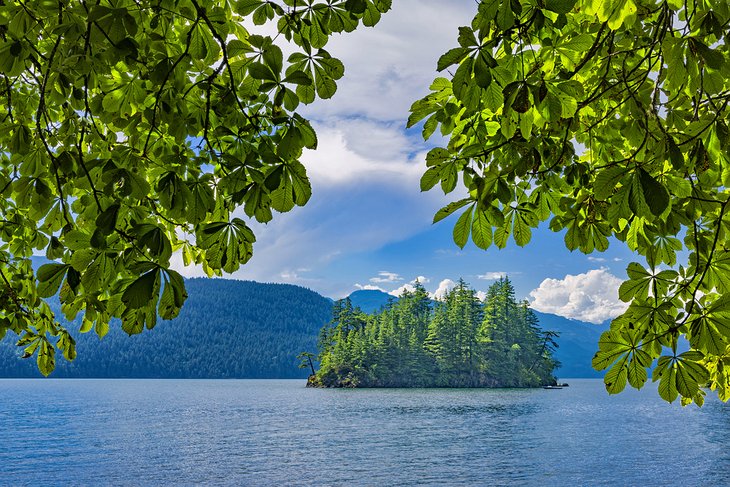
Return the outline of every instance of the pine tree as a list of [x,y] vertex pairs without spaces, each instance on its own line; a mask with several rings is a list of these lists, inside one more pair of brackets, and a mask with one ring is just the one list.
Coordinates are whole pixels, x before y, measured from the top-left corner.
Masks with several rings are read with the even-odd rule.
[[557,363],[552,359],[555,333],[540,331],[536,316],[525,302],[519,303],[515,300],[513,287],[506,277],[491,285],[484,304],[479,300],[475,292],[462,279],[433,309],[426,290],[418,283],[412,292],[406,291],[379,313],[366,317],[347,300],[336,303],[333,309],[333,321],[322,331],[321,350],[321,368],[312,384],[339,387],[419,387],[426,386],[471,387],[527,387],[554,383],[552,372]]

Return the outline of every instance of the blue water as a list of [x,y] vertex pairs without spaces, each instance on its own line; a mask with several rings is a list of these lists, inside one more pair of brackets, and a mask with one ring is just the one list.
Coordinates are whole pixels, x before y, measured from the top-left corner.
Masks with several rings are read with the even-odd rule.
[[202,483],[218,485],[541,485],[730,485],[730,407],[712,399],[701,409],[663,403],[651,388],[608,397],[599,380],[570,380],[571,387],[560,390],[306,390],[303,381],[225,380],[0,380],[0,485],[190,485]]

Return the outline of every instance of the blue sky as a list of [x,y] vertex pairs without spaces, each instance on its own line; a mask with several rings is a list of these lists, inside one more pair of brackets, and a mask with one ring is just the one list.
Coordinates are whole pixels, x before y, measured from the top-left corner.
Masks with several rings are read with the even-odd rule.
[[[437,141],[423,142],[419,130],[404,130],[410,103],[426,94],[435,75],[437,57],[456,45],[457,27],[471,23],[476,3],[470,0],[398,0],[377,27],[335,37],[325,48],[345,63],[346,71],[333,100],[319,100],[303,110],[318,132],[319,148],[302,156],[313,184],[313,197],[306,206],[278,216],[267,225],[251,223],[258,237],[252,261],[230,277],[268,282],[285,282],[304,286],[336,299],[360,288],[376,288],[395,293],[419,277],[429,291],[438,294],[462,277],[478,290],[485,291],[496,277],[507,274],[514,282],[518,298],[528,298],[536,309],[598,323],[623,311],[616,292],[632,256],[622,243],[614,242],[606,253],[590,257],[565,250],[561,234],[551,233],[546,226],[535,231],[532,242],[523,249],[510,242],[508,249],[481,251],[470,243],[461,251],[451,240],[454,217],[432,226],[432,215],[444,204],[459,198],[458,191],[446,197],[437,189],[421,194],[418,183],[424,168],[424,154]],[[200,269],[184,269],[186,275],[200,275]]]

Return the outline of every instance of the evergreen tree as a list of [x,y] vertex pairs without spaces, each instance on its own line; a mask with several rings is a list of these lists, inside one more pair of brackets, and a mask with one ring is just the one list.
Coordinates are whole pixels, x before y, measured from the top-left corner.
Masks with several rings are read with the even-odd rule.
[[321,368],[310,381],[311,385],[339,387],[529,387],[555,383],[551,373],[557,364],[552,358],[555,333],[540,331],[536,317],[526,302],[517,303],[510,280],[504,277],[490,287],[484,304],[475,293],[462,279],[433,309],[425,288],[417,283],[413,291],[404,291],[399,300],[392,302],[377,314],[365,316],[346,300],[335,303],[332,322],[323,330],[320,352]]

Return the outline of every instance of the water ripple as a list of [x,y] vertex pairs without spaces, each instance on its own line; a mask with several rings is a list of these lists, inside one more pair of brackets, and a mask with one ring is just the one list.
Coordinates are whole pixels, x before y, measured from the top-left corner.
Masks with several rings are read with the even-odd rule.
[[730,432],[730,412],[726,405],[712,399],[701,409],[665,404],[652,390],[632,391],[608,398],[599,381],[575,380],[564,390],[306,390],[300,381],[0,380],[0,484],[5,485],[250,485],[254,486],[451,485],[730,485],[730,456],[726,447]]

